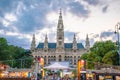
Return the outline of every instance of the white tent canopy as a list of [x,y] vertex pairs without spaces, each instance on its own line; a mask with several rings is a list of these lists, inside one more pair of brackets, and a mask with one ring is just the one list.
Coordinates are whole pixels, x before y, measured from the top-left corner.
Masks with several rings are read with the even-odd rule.
[[69,69],[69,67],[64,65],[62,65],[57,62],[56,62],[52,64],[43,68],[47,69],[51,69],[53,70],[60,69]]

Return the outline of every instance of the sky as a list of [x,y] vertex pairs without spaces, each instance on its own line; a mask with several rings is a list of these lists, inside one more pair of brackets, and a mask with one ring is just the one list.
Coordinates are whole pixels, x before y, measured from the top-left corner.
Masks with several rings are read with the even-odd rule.
[[97,41],[104,41],[109,40],[116,41],[118,37],[114,34],[115,28],[115,27],[120,21],[120,0],[0,0],[0,37],[5,37],[10,45],[14,45],[22,47],[26,49],[30,49],[32,39],[32,35],[35,34],[36,40],[36,44],[37,46],[39,42],[44,42],[45,36],[47,33],[48,37],[48,42],[56,42],[56,34],[60,8],[62,10],[62,14],[64,27],[64,33],[65,39],[64,39],[66,43],[72,43],[74,34],[76,34],[77,42],[79,43],[83,43],[84,46],[85,44],[86,35],[88,34],[91,46]]

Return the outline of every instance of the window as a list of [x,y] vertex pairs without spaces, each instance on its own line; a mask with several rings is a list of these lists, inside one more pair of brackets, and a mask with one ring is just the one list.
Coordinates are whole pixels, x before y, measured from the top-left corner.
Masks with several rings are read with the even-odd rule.
[[76,62],[74,62],[74,65],[76,65]]
[[73,51],[76,52],[76,50]]
[[59,45],[61,45],[61,41],[60,40]]
[[76,56],[73,57],[76,58]]
[[61,55],[58,56],[61,58]]
[[76,60],[74,58],[74,65],[76,65]]
[[61,55],[59,55],[59,61],[61,61]]
[[59,39],[62,39],[62,37],[59,37]]
[[44,50],[44,52],[47,52],[47,50]]
[[58,60],[61,61],[61,59]]

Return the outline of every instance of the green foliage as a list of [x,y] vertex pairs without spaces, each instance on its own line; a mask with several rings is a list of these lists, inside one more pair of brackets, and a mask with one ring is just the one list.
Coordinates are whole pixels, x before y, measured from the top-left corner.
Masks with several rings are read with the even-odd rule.
[[7,64],[12,67],[23,68],[27,68],[31,67],[31,66],[33,59],[30,55],[31,53],[29,50],[27,51],[24,49],[23,48],[11,45],[8,45],[7,40],[5,38],[1,38],[0,36],[0,61],[1,61],[6,64]]
[[88,54],[89,53],[85,53],[80,57],[82,58],[80,59],[87,60]]
[[96,42],[91,49],[91,51],[102,57],[108,52],[112,50],[116,50],[117,48],[115,44],[111,41],[103,41],[105,42],[101,41],[103,42]]
[[94,67],[94,59],[96,58],[96,54],[93,52],[92,52],[88,54],[87,63],[87,68],[93,69]]
[[87,67],[91,69],[94,68],[95,64],[99,62],[102,63],[113,65],[118,65],[118,59],[117,46],[115,45],[116,44],[111,41],[102,41],[100,42],[96,42],[93,46],[92,48],[91,46],[90,52],[91,50],[90,54],[89,52],[87,56],[86,54],[81,56],[81,58],[86,59],[88,62],[88,66]]
[[[110,65],[117,65],[118,64],[117,61],[118,61],[118,58],[117,58],[118,54],[116,52],[113,52],[111,51],[105,54],[105,56],[102,58],[102,62],[106,64],[110,64]],[[117,59],[116,58],[117,58]],[[115,60],[116,60],[116,61]]]

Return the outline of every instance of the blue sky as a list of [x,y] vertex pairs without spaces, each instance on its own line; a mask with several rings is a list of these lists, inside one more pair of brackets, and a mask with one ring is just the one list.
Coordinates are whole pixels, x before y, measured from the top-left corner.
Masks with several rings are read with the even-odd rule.
[[28,49],[30,48],[32,38],[32,34],[36,34],[36,44],[40,43],[38,42],[43,42],[46,34],[48,35],[48,41],[51,42],[56,42],[56,31],[59,13],[59,9],[61,8],[63,17],[65,36],[65,42],[72,42],[73,40],[73,35],[76,34],[78,42],[85,43],[86,34],[88,34],[90,39],[91,44],[92,46],[95,41],[106,40],[110,40],[115,41],[116,37],[114,33],[115,29],[115,25],[119,22],[120,22],[120,8],[119,3],[120,5],[120,0],[0,0],[0,37],[5,37],[8,41],[9,44],[17,45],[18,46]]

